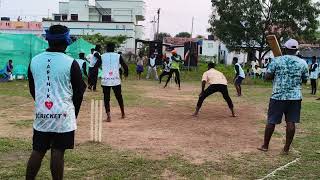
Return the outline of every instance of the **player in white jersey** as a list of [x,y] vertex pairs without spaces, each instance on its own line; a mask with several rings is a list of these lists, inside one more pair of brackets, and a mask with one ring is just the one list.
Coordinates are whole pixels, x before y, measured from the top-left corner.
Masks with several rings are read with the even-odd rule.
[[88,77],[87,68],[87,62],[85,57],[85,53],[79,53],[79,59],[76,59],[77,62],[81,70],[82,74],[86,76],[87,77]]
[[100,57],[101,51],[101,47],[100,45],[96,45],[95,50],[93,54],[93,56],[90,62],[89,69],[89,79],[88,81],[89,85],[88,89],[91,90],[96,91],[96,87],[98,78],[99,69],[95,68],[95,66],[98,60],[101,59],[101,55]]
[[79,113],[84,93],[86,86],[82,79],[81,71],[77,62],[72,58],[66,55],[65,51],[67,47],[71,42],[68,28],[60,25],[53,25],[46,32],[46,38],[49,44],[49,48],[45,52],[40,54],[33,58],[29,66],[28,73],[30,92],[35,102],[35,118],[33,126],[33,150],[27,166],[26,180],[34,180],[41,166],[42,160],[48,150],[51,150],[51,158],[50,163],[52,179],[63,180],[64,166],[64,156],[65,150],[74,148],[74,135],[77,128],[76,119]]
[[120,74],[119,70],[121,65],[124,69],[124,74],[126,78],[128,75],[128,67],[124,61],[121,55],[115,52],[115,44],[111,43],[109,43],[106,48],[106,53],[101,56],[101,59],[98,60],[95,67],[97,69],[102,66],[102,72],[101,85],[103,89],[104,97],[105,108],[107,116],[106,122],[111,122],[110,105],[110,95],[111,87],[113,90],[116,98],[119,104],[122,116],[122,118],[125,118],[124,104],[123,101],[121,86],[121,81]]
[[236,75],[235,76],[234,80],[234,84],[236,88],[237,92],[237,94],[239,97],[242,96],[242,90],[241,86],[242,82],[245,78],[245,74],[244,71],[241,66],[238,62],[238,58],[236,57],[234,57],[233,60],[234,67]]

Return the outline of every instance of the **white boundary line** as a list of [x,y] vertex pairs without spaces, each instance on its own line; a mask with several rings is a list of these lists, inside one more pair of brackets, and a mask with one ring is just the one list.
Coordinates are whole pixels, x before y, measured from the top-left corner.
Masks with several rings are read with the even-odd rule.
[[[301,154],[300,152],[296,150],[292,147],[292,151],[297,152],[295,153],[299,154],[300,157],[299,157],[283,166],[280,167],[276,169],[272,172],[265,176],[265,177],[258,179],[256,180],[264,180],[271,177],[274,177],[277,172],[280,171],[284,170],[285,169],[291,165],[298,162],[301,158]],[[284,141],[285,141],[285,138],[283,134],[281,134]]]
[[293,164],[298,162],[300,159],[301,158],[296,158],[294,161],[290,162],[285,165],[278,168],[269,174],[264,177],[260,179],[257,180],[264,180],[271,177],[274,177],[277,172],[280,171],[281,171]]

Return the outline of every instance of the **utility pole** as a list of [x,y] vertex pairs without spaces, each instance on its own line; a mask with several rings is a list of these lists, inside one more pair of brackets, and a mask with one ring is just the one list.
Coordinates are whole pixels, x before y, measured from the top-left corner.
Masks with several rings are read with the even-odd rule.
[[157,25],[157,33],[156,40],[159,40],[159,35],[160,21],[160,13],[161,9],[159,8],[157,12],[158,16]]
[[154,15],[154,19],[149,23],[152,23],[152,29],[153,27],[152,31],[153,35],[153,39],[156,40],[157,36],[156,32],[157,34],[156,29],[156,18]]
[[194,23],[194,15],[192,18],[192,22],[191,35],[191,39],[193,37]]
[[[190,40],[190,46],[188,60],[188,71],[190,71],[191,58],[193,50],[192,49],[192,40]],[[192,23],[191,34],[190,32],[191,35],[191,39],[193,36],[194,22],[194,17],[192,17]]]

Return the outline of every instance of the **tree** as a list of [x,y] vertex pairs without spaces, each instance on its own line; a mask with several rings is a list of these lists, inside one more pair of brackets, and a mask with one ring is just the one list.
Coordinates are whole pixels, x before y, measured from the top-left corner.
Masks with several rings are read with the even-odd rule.
[[187,32],[182,32],[178,33],[175,37],[177,37],[190,38],[191,36],[191,34]]
[[204,37],[203,35],[197,35],[196,38],[201,39],[205,38]]
[[160,32],[157,38],[158,40],[163,41],[164,38],[166,37],[170,37],[172,36],[168,33],[164,32]]
[[231,50],[237,49],[242,47],[246,47],[244,51],[251,52],[256,49],[259,53],[258,60],[262,60],[268,50],[266,39],[266,35],[275,34],[281,43],[285,41],[289,38],[295,38],[301,41],[308,42],[315,40],[316,31],[318,27],[318,23],[317,19],[320,12],[320,3],[314,3],[309,0],[227,0],[212,0],[212,5],[215,9],[209,21],[211,27],[207,30],[219,38]]
[[109,43],[114,43],[118,49],[122,44],[124,44],[127,38],[126,36],[121,36],[123,35],[117,36],[112,36],[114,37],[108,36],[104,36],[99,33],[92,35],[86,35],[82,36],[82,38],[91,43],[96,45],[98,44],[104,47]]

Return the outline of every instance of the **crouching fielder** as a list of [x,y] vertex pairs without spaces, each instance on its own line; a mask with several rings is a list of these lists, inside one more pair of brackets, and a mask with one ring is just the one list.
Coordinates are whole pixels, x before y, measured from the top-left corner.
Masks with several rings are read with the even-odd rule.
[[[203,74],[202,83],[202,90],[199,96],[199,99],[197,105],[196,110],[193,116],[197,117],[202,105],[204,100],[209,96],[217,92],[218,92],[222,93],[223,97],[226,101],[227,102],[230,109],[233,117],[235,117],[234,108],[233,103],[229,95],[227,85],[227,80],[225,76],[220,72],[214,69],[215,68],[215,64],[213,63],[209,63],[208,66],[208,71],[207,71]],[[205,91],[205,87],[208,82],[209,86]]]

